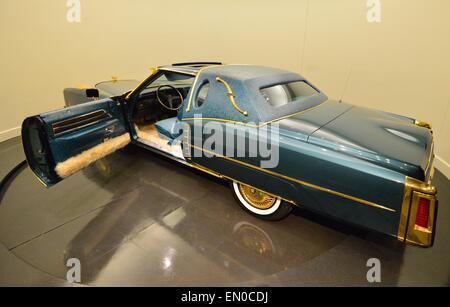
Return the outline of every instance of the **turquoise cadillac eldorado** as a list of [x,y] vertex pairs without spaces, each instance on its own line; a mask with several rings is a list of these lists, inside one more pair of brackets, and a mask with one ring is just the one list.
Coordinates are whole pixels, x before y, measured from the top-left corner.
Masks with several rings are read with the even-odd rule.
[[[68,88],[63,91],[67,108],[26,118],[22,126],[23,147],[30,167],[44,185],[49,187],[107,155],[132,143],[209,174],[229,181],[232,192],[242,208],[251,214],[267,220],[278,220],[288,215],[296,205],[342,221],[395,237],[402,242],[425,247],[433,246],[437,211],[437,190],[430,184],[433,173],[433,133],[429,124],[411,118],[331,100],[322,92],[298,74],[275,68],[247,65],[225,65],[213,62],[176,63],[153,69],[152,74],[142,82],[115,79],[89,87]],[[263,166],[267,155],[250,149],[250,144],[260,141],[259,130],[267,132],[265,142],[269,151],[276,152],[273,165]],[[232,140],[221,147],[218,140]],[[244,142],[239,143],[239,135]]]

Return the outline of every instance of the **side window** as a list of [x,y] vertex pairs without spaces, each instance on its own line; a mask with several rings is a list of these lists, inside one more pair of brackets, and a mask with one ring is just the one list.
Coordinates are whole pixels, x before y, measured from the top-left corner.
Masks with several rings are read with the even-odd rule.
[[199,108],[200,107],[204,104],[205,101],[210,87],[210,83],[209,82],[205,82],[207,83],[202,84],[198,92],[197,97],[195,101],[195,107]]
[[288,83],[275,85],[270,87],[262,88],[259,90],[267,102],[274,107],[278,107],[283,106],[292,102],[300,100],[304,98],[312,96],[319,92],[302,80]]

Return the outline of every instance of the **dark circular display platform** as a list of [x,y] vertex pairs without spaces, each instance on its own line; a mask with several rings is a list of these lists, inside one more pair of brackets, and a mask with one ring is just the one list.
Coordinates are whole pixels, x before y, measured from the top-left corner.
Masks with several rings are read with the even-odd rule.
[[[80,258],[82,269],[82,284],[91,285],[195,286],[286,285],[370,285],[366,279],[368,258],[378,258],[382,261],[382,285],[448,285],[450,272],[449,255],[449,224],[446,218],[450,213],[448,181],[439,173],[435,176],[435,184],[440,190],[440,212],[435,246],[428,250],[403,245],[392,239],[382,237],[297,209],[285,220],[278,222],[261,221],[243,212],[235,202],[227,184],[223,182],[140,149],[133,151],[122,151],[101,160],[50,189],[41,186],[29,169],[25,167],[9,185],[0,204],[0,241],[3,245],[0,252],[0,285],[66,285],[66,261],[70,258]],[[0,145],[1,171],[2,176],[23,158],[19,141],[10,141]]]

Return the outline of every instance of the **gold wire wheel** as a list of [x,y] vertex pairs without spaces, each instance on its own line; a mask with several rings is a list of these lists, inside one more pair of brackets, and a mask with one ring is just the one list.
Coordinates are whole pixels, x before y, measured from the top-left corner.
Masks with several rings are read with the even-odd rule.
[[254,188],[243,184],[239,184],[239,189],[242,195],[247,202],[254,207],[258,209],[265,210],[269,209],[276,203],[277,199],[277,198],[270,195]]

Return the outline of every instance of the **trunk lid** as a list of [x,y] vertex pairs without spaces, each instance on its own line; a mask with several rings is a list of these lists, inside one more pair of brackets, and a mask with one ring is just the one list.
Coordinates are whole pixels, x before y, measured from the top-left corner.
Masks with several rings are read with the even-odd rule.
[[342,152],[403,173],[419,180],[426,180],[431,170],[431,164],[433,156],[433,140],[432,133],[429,129],[417,126],[412,119],[372,109],[353,106],[328,122],[309,135],[308,142]]

